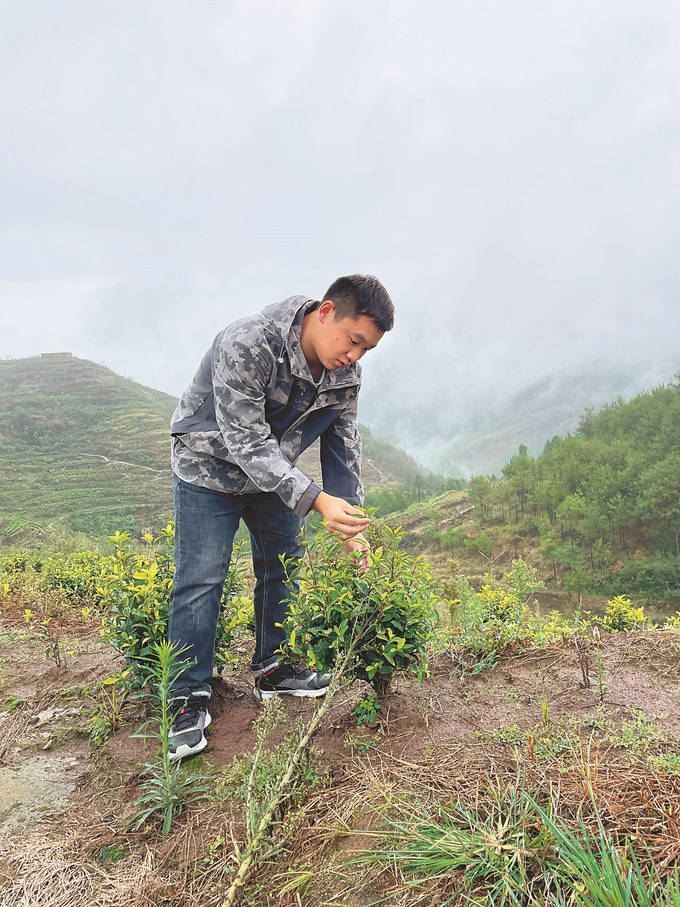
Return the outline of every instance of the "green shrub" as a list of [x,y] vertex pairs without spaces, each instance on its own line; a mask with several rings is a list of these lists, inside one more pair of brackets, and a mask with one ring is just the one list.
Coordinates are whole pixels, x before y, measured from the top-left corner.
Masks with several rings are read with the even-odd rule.
[[643,607],[635,607],[631,601],[625,596],[620,595],[608,601],[602,621],[602,626],[609,631],[628,630],[643,626],[646,620]]
[[299,592],[292,599],[284,627],[287,637],[283,650],[289,656],[322,671],[332,669],[338,659],[353,646],[353,676],[370,681],[379,696],[388,691],[394,670],[406,668],[424,677],[427,669],[425,650],[438,620],[434,582],[428,566],[421,558],[414,558],[399,550],[401,529],[394,530],[374,520],[369,535],[374,550],[369,554],[367,571],[361,573],[346,555],[339,541],[322,532],[310,544],[305,540],[307,555],[300,563],[288,562],[290,589],[294,574],[300,582]]
[[441,534],[440,539],[442,550],[454,549],[463,545],[464,534],[461,527],[447,527]]
[[0,576],[8,575],[12,575],[19,572],[24,572],[31,563],[31,556],[29,552],[21,550],[0,557]]
[[463,577],[456,577],[455,585],[458,597],[454,618],[456,627],[451,644],[452,648],[477,659],[485,659],[496,654],[513,645],[546,644],[565,635],[572,636],[574,629],[571,623],[553,611],[546,617],[542,616],[537,608],[529,608],[527,604],[535,591],[544,585],[537,577],[535,569],[528,565],[520,558],[513,561],[512,568],[506,575],[504,585],[485,584],[479,592],[475,592]]
[[466,533],[462,540],[464,548],[474,554],[479,553],[486,557],[490,557],[493,549],[493,538],[484,531],[471,531]]
[[70,599],[96,597],[102,572],[112,563],[111,558],[103,555],[97,551],[82,550],[67,554],[58,554],[50,555],[42,561],[40,575],[39,588],[44,591],[55,589],[62,589]]
[[[125,658],[138,684],[143,683],[145,675],[144,666],[157,650],[156,646],[166,640],[170,599],[174,570],[173,548],[174,524],[170,523],[156,538],[147,533],[143,538],[147,545],[147,551],[142,554],[131,554],[129,533],[117,533],[108,539],[113,543],[115,552],[108,570],[102,575],[98,592],[104,612],[101,633]],[[233,636],[242,621],[252,620],[252,606],[248,607],[239,546],[235,546],[233,557],[224,586],[215,644],[215,666],[220,670],[235,659],[227,652]],[[237,599],[236,607],[232,608],[232,599]]]
[[635,558],[624,560],[617,571],[608,573],[599,582],[599,591],[616,595],[635,593],[647,599],[680,599],[680,557],[666,557],[658,555],[649,557]]

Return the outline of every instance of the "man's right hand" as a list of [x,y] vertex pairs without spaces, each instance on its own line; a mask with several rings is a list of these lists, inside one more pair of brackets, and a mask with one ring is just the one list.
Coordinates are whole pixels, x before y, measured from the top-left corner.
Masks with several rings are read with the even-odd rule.
[[366,529],[370,522],[369,518],[343,499],[321,492],[314,501],[312,508],[321,515],[326,522],[328,531],[346,541]]

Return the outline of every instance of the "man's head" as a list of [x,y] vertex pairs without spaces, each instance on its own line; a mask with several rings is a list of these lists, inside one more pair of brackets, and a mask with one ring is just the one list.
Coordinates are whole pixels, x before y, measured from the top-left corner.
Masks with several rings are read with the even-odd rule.
[[322,303],[328,300],[333,300],[335,307],[337,320],[347,317],[354,318],[365,315],[373,320],[381,333],[391,330],[394,322],[394,308],[389,295],[384,287],[375,277],[363,275],[352,275],[339,278],[333,282],[324,295]]
[[302,334],[302,347],[310,367],[314,368],[322,366],[331,371],[354,364],[366,351],[375,347],[385,332],[393,327],[394,309],[388,293],[376,278],[360,275],[339,278],[329,288],[321,302],[305,316]]

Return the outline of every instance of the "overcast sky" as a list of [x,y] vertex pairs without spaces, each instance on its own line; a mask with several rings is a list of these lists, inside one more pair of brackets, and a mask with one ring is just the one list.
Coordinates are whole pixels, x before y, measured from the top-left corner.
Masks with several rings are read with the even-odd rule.
[[584,363],[632,362],[644,382],[668,379],[680,366],[680,8],[677,2],[608,0],[387,2],[156,2],[152,0],[4,0],[0,39],[1,192],[0,355],[14,357],[66,349],[158,389],[179,395],[215,333],[231,320],[298,292],[318,298],[338,274],[375,273],[389,289],[397,310],[396,328],[366,360],[362,416],[383,431],[399,424],[398,406],[415,406],[426,396],[450,408],[454,419],[541,376]]

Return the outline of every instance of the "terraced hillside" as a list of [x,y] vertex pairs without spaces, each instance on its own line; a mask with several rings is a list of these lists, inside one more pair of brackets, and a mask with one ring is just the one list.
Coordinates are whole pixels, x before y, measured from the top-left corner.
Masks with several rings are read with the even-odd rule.
[[3,541],[28,542],[45,524],[95,536],[111,532],[115,528],[131,528],[165,518],[170,515],[171,487],[168,467],[169,443],[167,424],[176,402],[173,397],[124,379],[101,365],[64,354],[0,362],[0,507]]
[[[171,517],[172,501],[168,424],[177,399],[122,377],[103,366],[65,353],[24,359],[0,361],[0,544],[28,544],[44,535],[45,527],[97,537],[128,528],[136,531],[147,526],[158,526]],[[415,462],[392,446],[376,442],[376,460],[371,457],[369,434],[363,479],[372,486],[420,469]],[[318,450],[311,449],[301,460],[302,469],[319,479]]]

